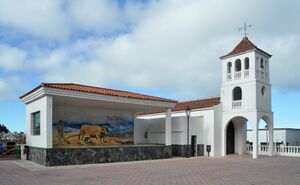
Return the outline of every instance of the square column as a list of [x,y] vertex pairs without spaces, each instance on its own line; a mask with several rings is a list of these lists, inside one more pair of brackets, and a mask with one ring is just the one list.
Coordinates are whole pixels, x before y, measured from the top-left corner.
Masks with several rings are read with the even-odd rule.
[[46,134],[47,140],[47,148],[52,148],[52,137],[53,133],[52,135],[53,129],[53,97],[51,96],[46,96],[46,130],[47,136]]
[[274,131],[273,127],[273,123],[271,123],[268,125],[269,133],[269,141],[268,154],[269,156],[273,156],[273,134],[274,132],[273,129]]
[[165,125],[165,144],[166,146],[170,146],[171,144],[171,108],[167,108],[166,110]]
[[257,118],[254,123],[253,121],[253,156],[251,156],[255,159],[259,158],[258,157],[258,123]]

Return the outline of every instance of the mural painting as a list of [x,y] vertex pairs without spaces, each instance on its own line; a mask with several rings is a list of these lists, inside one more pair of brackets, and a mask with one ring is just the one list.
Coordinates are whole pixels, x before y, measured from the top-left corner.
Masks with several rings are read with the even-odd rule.
[[73,147],[76,146],[101,146],[120,145],[124,145],[133,144],[133,120],[116,116],[107,116],[101,121],[75,121],[59,120],[53,124],[53,146]]

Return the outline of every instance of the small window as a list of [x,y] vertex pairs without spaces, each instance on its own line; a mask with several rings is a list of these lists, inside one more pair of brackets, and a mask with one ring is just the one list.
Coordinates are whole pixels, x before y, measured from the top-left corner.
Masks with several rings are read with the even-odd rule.
[[245,70],[249,70],[249,58],[247,56],[244,60],[244,63],[245,67],[244,65],[245,69]]
[[230,62],[228,62],[227,67],[227,73],[231,73],[232,63]]
[[265,86],[262,86],[261,91],[262,96],[266,97],[264,96],[266,96],[265,93]]
[[237,72],[241,71],[241,60],[239,59],[238,58],[235,62],[235,72]]
[[32,125],[32,135],[40,135],[40,111],[33,113],[31,115],[32,120],[31,125],[32,123],[31,127]]
[[260,63],[261,70],[264,70],[264,61],[262,57]]

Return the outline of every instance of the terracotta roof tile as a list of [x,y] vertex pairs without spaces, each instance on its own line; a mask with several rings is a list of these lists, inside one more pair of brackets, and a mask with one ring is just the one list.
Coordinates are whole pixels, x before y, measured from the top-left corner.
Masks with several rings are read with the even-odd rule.
[[168,99],[152,96],[136,93],[126,91],[110,89],[106,88],[96,87],[78,84],[70,83],[42,83],[41,85],[31,91],[20,97],[21,98],[22,98],[33,92],[39,88],[41,87],[45,87],[50,88],[67,90],[83,92],[90,93],[105,95],[111,96],[115,96],[129,98],[146,100],[157,101],[168,102],[173,103],[177,103],[177,101],[175,100]]
[[[190,101],[180,102],[176,104],[176,106],[172,108],[172,111],[177,111],[186,110],[187,108],[194,109],[198,109],[207,108],[220,104],[220,97],[215,97],[213,98],[209,98],[196,100]],[[164,112],[166,111],[162,109],[156,109],[158,110],[153,110],[145,112],[138,113],[140,114],[138,115],[143,115],[159,113]]]
[[244,37],[242,41],[240,41],[240,42],[232,51],[225,55],[220,57],[221,59],[234,55],[248,51],[253,50],[257,50],[264,53],[265,54],[271,57],[273,55],[271,55],[264,51],[260,49],[249,40],[248,37]]

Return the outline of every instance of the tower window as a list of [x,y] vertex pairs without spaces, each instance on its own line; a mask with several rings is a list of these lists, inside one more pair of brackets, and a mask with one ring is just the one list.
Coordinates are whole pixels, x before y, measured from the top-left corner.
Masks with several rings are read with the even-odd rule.
[[242,89],[239,87],[235,87],[233,90],[233,101],[242,100]]
[[266,96],[265,91],[265,86],[262,86],[261,91],[262,96]]
[[244,66],[245,70],[249,70],[249,58],[247,56],[244,60]]
[[233,63],[229,62],[227,64],[227,73],[231,73],[232,68],[232,64]]
[[235,72],[241,71],[241,60],[239,59],[238,58],[235,62]]
[[261,58],[260,65],[261,70],[264,70],[264,62],[263,58]]

